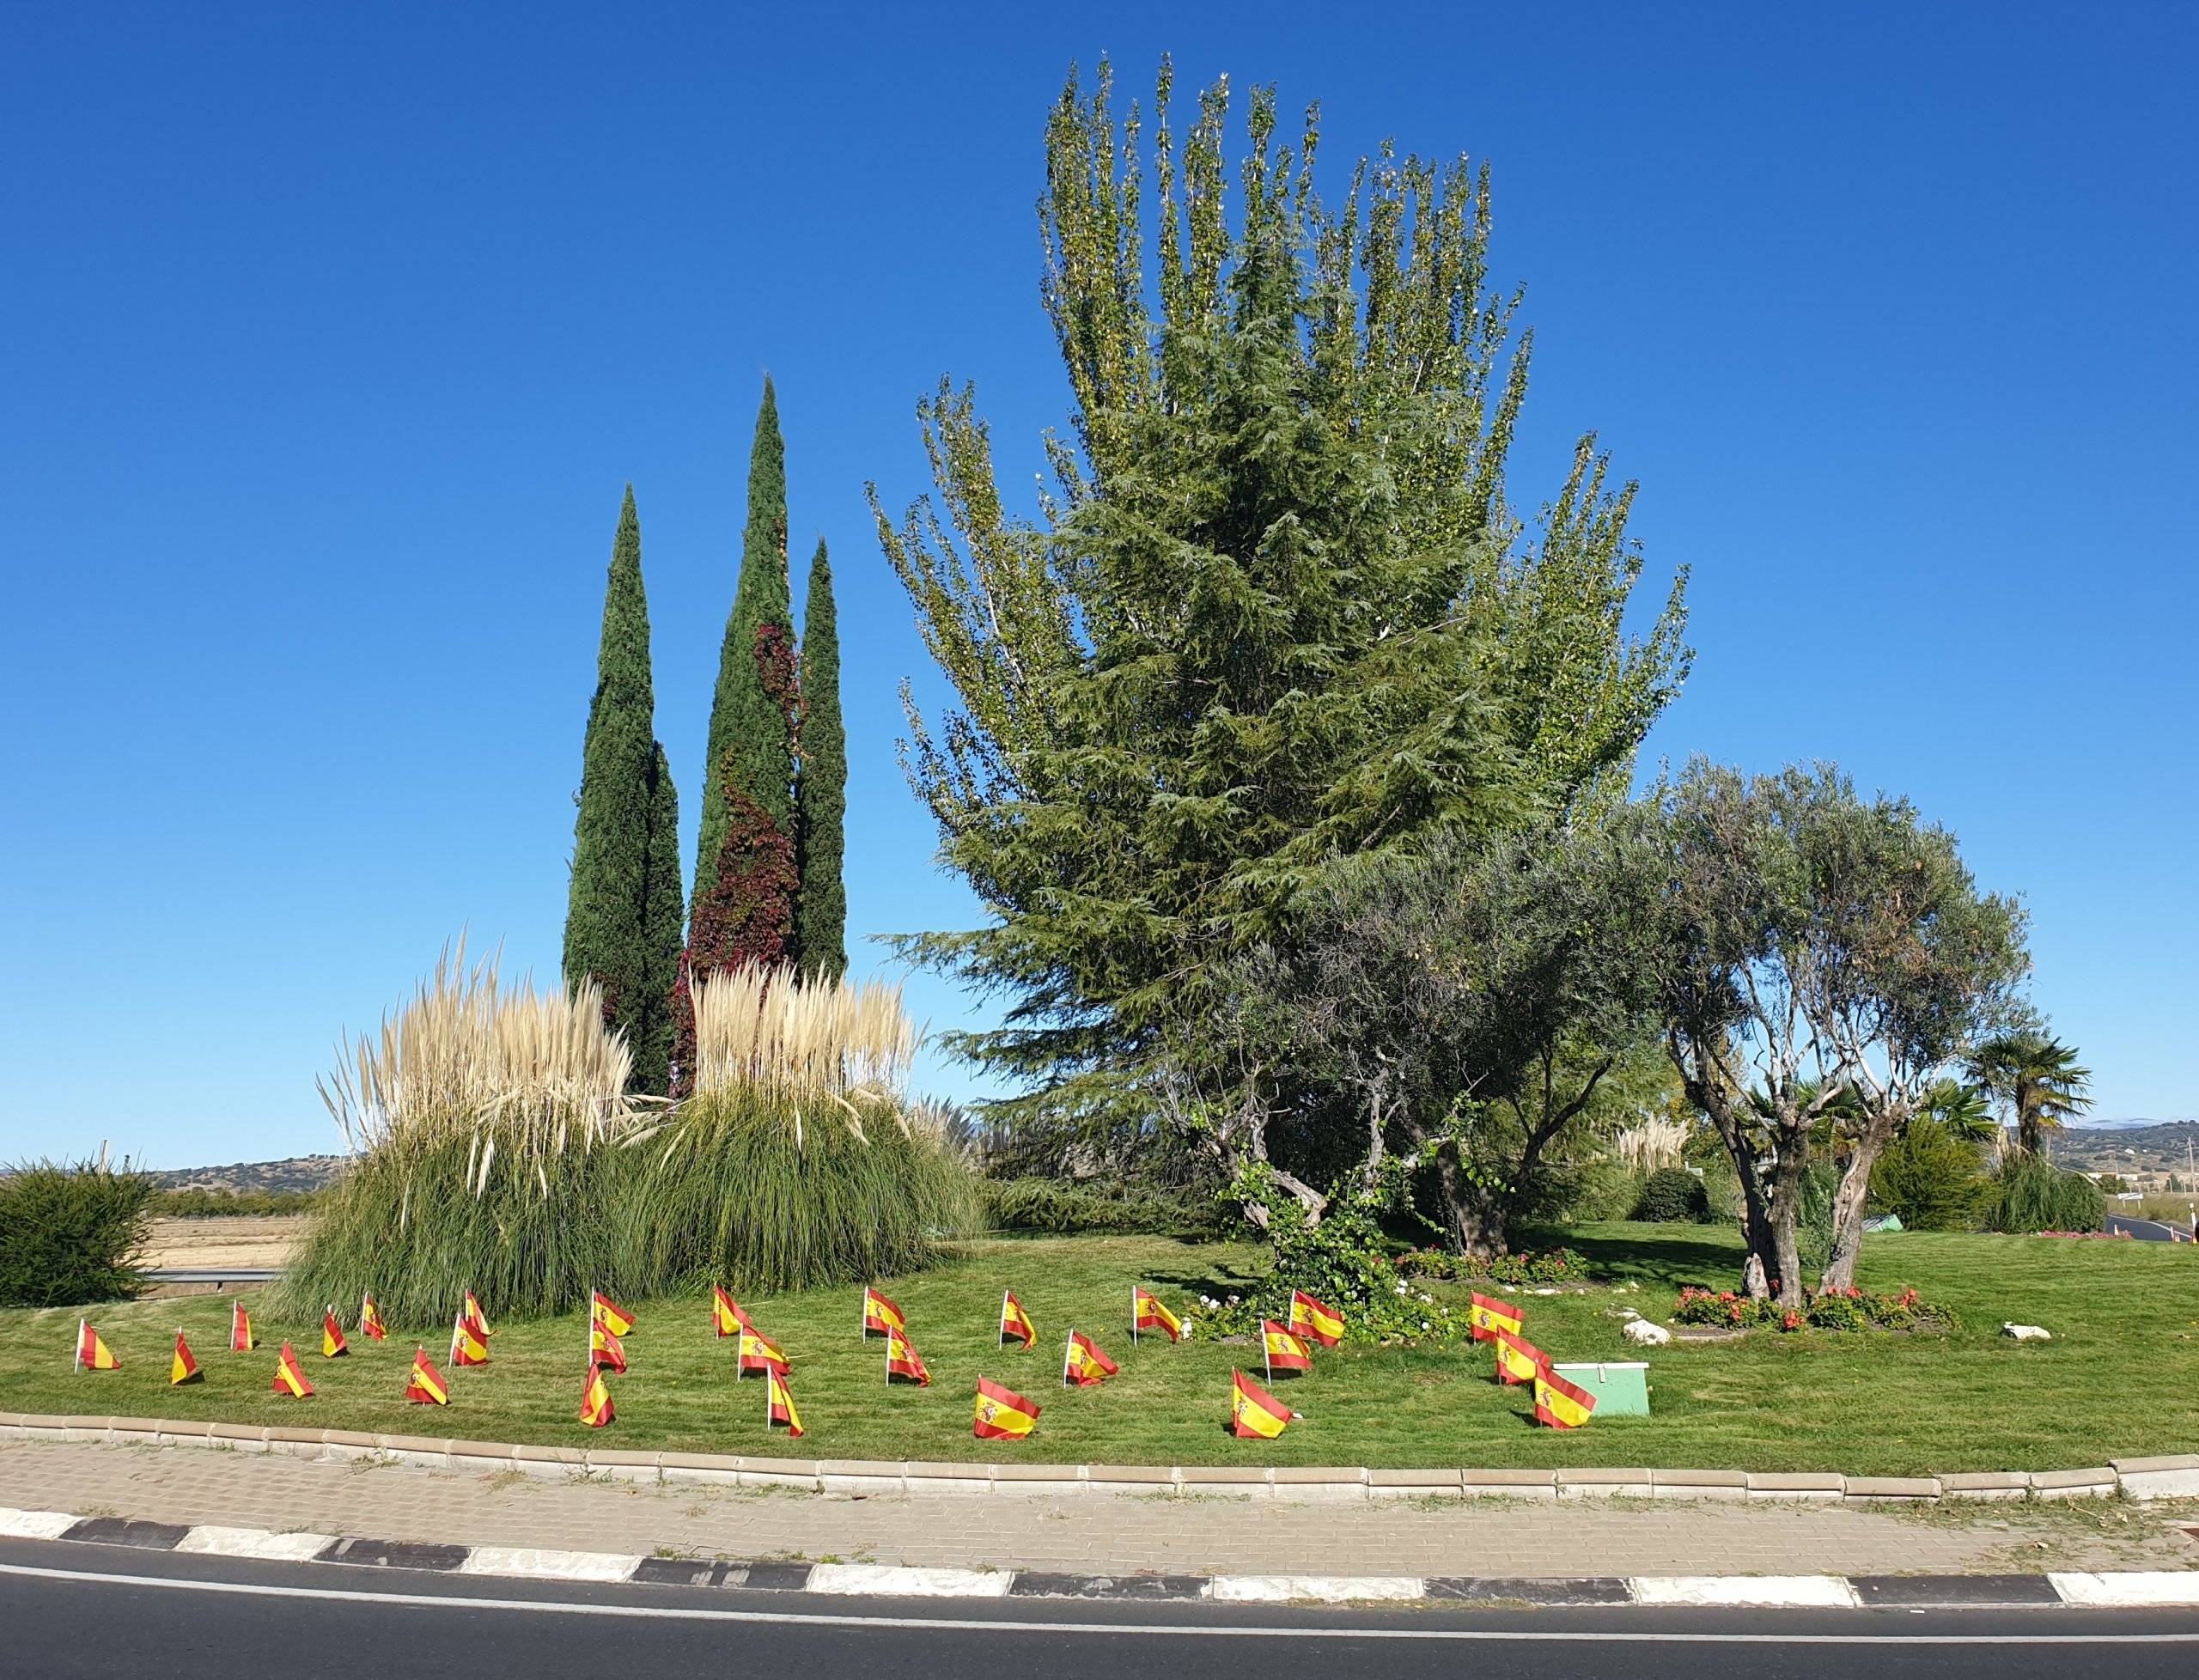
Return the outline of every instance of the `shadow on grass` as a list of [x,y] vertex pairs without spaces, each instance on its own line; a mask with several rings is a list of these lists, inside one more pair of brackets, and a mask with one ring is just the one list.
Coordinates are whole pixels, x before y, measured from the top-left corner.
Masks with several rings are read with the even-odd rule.
[[1688,1284],[1715,1287],[1732,1287],[1745,1258],[1738,1232],[1727,1227],[1674,1225],[1598,1233],[1560,1227],[1535,1232],[1535,1246],[1563,1245],[1582,1254],[1598,1281],[1633,1282],[1677,1288]]

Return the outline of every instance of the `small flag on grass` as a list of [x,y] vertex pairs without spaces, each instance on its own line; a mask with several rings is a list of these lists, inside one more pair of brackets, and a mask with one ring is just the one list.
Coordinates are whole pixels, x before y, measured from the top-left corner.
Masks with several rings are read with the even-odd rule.
[[863,1330],[866,1336],[872,1332],[885,1334],[893,1330],[905,1330],[905,1321],[900,1310],[892,1301],[874,1288],[867,1286],[863,1295]]
[[805,1433],[789,1385],[783,1371],[773,1369],[767,1375],[767,1433],[774,1425],[784,1424],[790,1437],[799,1438]]
[[181,1385],[203,1380],[203,1373],[190,1349],[182,1329],[179,1326],[172,1360],[170,1385]]
[[445,1405],[448,1403],[448,1383],[422,1348],[416,1348],[416,1355],[404,1393],[406,1399],[411,1403]]
[[589,1342],[590,1362],[611,1373],[623,1374],[627,1371],[627,1362],[619,1337],[600,1318],[591,1322]]
[[775,1342],[751,1327],[740,1332],[736,1371],[736,1379],[752,1371],[786,1373],[790,1367],[790,1362]]
[[1290,1306],[1289,1326],[1293,1332],[1310,1338],[1330,1348],[1337,1346],[1344,1333],[1345,1324],[1340,1314],[1303,1291],[1294,1291]]
[[1311,1372],[1312,1365],[1311,1351],[1307,1342],[1281,1324],[1271,1319],[1264,1319],[1261,1325],[1264,1355],[1270,1379],[1276,1370],[1301,1373]]
[[1241,1371],[1233,1371],[1232,1427],[1238,1437],[1271,1439],[1280,1434],[1295,1415],[1290,1408],[1276,1399]]
[[119,1361],[87,1319],[81,1318],[76,1353],[76,1367],[96,1370],[111,1370],[118,1368]]
[[1508,1331],[1499,1331],[1495,1338],[1496,1373],[1502,1384],[1514,1385],[1531,1383],[1545,1362],[1545,1357],[1537,1347]]
[[595,1322],[617,1336],[622,1337],[632,1332],[635,1321],[634,1317],[599,1291],[592,1293],[592,1315]]
[[472,1331],[475,1340],[485,1344],[490,1337],[491,1332],[475,1293],[469,1287],[465,1293],[462,1311],[462,1316]]
[[1518,1336],[1523,1330],[1523,1312],[1516,1306],[1475,1293],[1471,1296],[1469,1319],[1472,1338],[1478,1341],[1491,1341],[1502,1330]]
[[1167,1335],[1172,1342],[1180,1341],[1182,1332],[1180,1319],[1142,1286],[1133,1286],[1133,1339],[1135,1343],[1139,1330],[1157,1330]]
[[290,1344],[286,1341],[282,1345],[271,1386],[272,1391],[295,1397],[310,1397],[315,1391],[304,1376]]
[[348,1344],[331,1306],[325,1310],[322,1354],[326,1359],[344,1356],[348,1354]]
[[897,1377],[929,1387],[931,1380],[927,1367],[904,1331],[893,1329],[888,1332],[886,1338],[886,1379],[889,1385]]
[[448,1360],[455,1367],[480,1366],[488,1363],[489,1355],[487,1345],[474,1324],[462,1311],[455,1318]]
[[360,1332],[371,1339],[380,1341],[386,1339],[386,1328],[372,1293],[369,1291],[363,1293],[360,1319]]
[[1030,1434],[1040,1414],[1039,1406],[1014,1391],[981,1378],[977,1386],[973,1433],[979,1439],[1013,1439]]
[[240,1301],[233,1301],[229,1350],[233,1352],[252,1351],[256,1348],[256,1342],[250,1315]]
[[589,1427],[604,1427],[613,1420],[615,1410],[611,1394],[600,1367],[591,1361],[587,1375],[579,1420]]
[[1535,1416],[1538,1422],[1556,1428],[1578,1427],[1588,1421],[1596,1404],[1594,1397],[1562,1377],[1544,1363],[1535,1373]]
[[750,1324],[744,1309],[720,1286],[713,1286],[713,1321],[716,1336],[721,1338],[734,1336]]
[[1071,1330],[1064,1350],[1063,1385],[1089,1386],[1100,1385],[1107,1378],[1118,1373],[1119,1367],[1097,1346],[1093,1341],[1081,1332]]
[[996,1346],[1003,1346],[1006,1340],[1011,1337],[1018,1339],[1026,1352],[1036,1342],[1037,1333],[1034,1324],[1012,1292],[1004,1291]]

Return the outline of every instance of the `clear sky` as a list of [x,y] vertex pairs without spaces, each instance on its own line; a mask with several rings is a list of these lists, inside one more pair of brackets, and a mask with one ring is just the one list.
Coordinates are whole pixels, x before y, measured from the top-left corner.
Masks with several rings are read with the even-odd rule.
[[[603,582],[623,484],[637,488],[660,713],[691,834],[716,649],[734,581],[749,430],[766,368],[782,396],[797,557],[822,533],[837,561],[851,742],[850,932],[959,925],[970,913],[894,764],[898,683],[926,660],[868,524],[865,480],[898,506],[924,487],[913,404],[944,372],[977,380],[1009,484],[1026,484],[1068,399],[1038,297],[1041,122],[1070,62],[1112,53],[1130,93],[1173,51],[1182,82],[1274,81],[1287,109],[1322,101],[1331,178],[1376,143],[1489,158],[1496,171],[1496,275],[1525,284],[1538,351],[1514,490],[1530,506],[1557,484],[1575,433],[1594,427],[1641,491],[1653,594],[1691,565],[1696,677],[1650,745],[1762,768],[1825,757],[1952,826],[1984,883],[2023,893],[2035,917],[2036,999],[2095,1068],[2102,1117],[2197,1115],[2193,478],[2198,17],[2189,7],[1446,5],[1185,7],[48,7],[15,13],[1,62],[0,524],[7,563],[0,708],[0,1157],[115,1144],[165,1166],[332,1147],[312,1083],[341,1030],[369,1027],[459,929],[552,977]],[[928,979],[911,995],[935,1024],[972,1018],[972,1001]]]

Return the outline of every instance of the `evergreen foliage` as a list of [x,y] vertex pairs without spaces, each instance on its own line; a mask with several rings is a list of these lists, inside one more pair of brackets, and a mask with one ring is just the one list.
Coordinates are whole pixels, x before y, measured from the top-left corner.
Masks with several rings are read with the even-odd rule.
[[911,707],[908,772],[941,827],[943,859],[972,883],[991,917],[984,928],[916,937],[904,952],[1008,998],[1004,1029],[955,1041],[973,1059],[1041,1089],[993,1108],[1020,1128],[1069,1123],[1123,1160],[1149,1134],[1152,1079],[1176,1052],[1175,1027],[1210,1013],[1215,965],[1273,934],[1296,895],[1341,854],[1411,849],[1438,825],[1484,835],[1604,800],[1623,788],[1636,746],[1684,673],[1678,588],[1643,640],[1620,625],[1642,560],[1624,533],[1631,490],[1611,490],[1590,439],[1538,529],[1526,531],[1506,497],[1504,462],[1526,382],[1526,343],[1513,337],[1514,304],[1486,287],[1487,174],[1384,155],[1360,171],[1340,211],[1325,210],[1312,190],[1313,125],[1297,151],[1275,145],[1272,93],[1254,95],[1237,226],[1223,213],[1225,84],[1207,90],[1179,152],[1164,69],[1152,132],[1159,211],[1146,221],[1142,123],[1116,124],[1106,72],[1087,101],[1073,78],[1048,126],[1047,301],[1075,398],[1075,442],[1049,442],[1057,481],[1035,524],[1004,510],[972,393],[944,385],[921,412],[938,496],[896,527],[875,503],[881,539],[959,704],[936,731]]
[[133,1263],[143,1245],[149,1217],[158,1192],[155,1180],[125,1161],[118,1170],[107,1166],[102,1160],[73,1164],[46,1160],[20,1164],[0,1172],[0,1305],[48,1308],[128,1298],[138,1293],[141,1279]]
[[801,715],[797,791],[797,849],[800,879],[793,955],[801,972],[836,981],[846,971],[846,896],[844,874],[847,765],[845,733],[841,708],[837,613],[826,545],[819,539],[808,573],[801,651]]
[[606,585],[597,680],[585,736],[563,951],[563,972],[571,986],[591,981],[602,992],[606,1025],[624,1032],[634,1049],[637,1088],[663,1092],[669,1043],[669,994],[679,938],[680,890],[676,849],[666,871],[661,837],[667,818],[676,831],[676,798],[661,749],[654,738],[653,679],[637,511],[630,484],[621,508]]
[[1885,1147],[1871,1172],[1870,1191],[1873,1203],[1898,1217],[1905,1229],[1932,1231],[1973,1229],[1994,1190],[1983,1171],[1978,1148],[1937,1118],[1919,1117]]
[[2009,1153],[1994,1183],[1987,1221],[1989,1230],[2021,1233],[2046,1230],[2092,1232],[2104,1229],[2106,1205],[2102,1190],[2084,1175],[2059,1169],[2041,1154],[2020,1150]]

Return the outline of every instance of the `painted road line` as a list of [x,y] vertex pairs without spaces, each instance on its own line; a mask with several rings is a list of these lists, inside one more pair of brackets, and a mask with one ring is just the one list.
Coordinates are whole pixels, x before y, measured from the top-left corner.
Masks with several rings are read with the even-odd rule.
[[262,1561],[313,1561],[335,1538],[325,1534],[299,1532],[281,1533],[253,1528],[202,1525],[191,1529],[176,1545],[176,1551]]
[[1376,1601],[1414,1601],[1426,1597],[1424,1578],[1400,1576],[1341,1577],[1299,1575],[1219,1575],[1211,1580],[1207,1596],[1214,1601],[1227,1603],[1272,1603],[1316,1602],[1335,1604]]
[[887,1597],[997,1598],[1008,1596],[1014,1578],[1010,1572],[952,1568],[819,1563],[811,1567],[806,1586],[808,1592],[844,1595],[868,1595]]
[[41,1539],[56,1539],[82,1519],[73,1513],[0,1507],[0,1537]]
[[458,1569],[460,1574],[616,1583],[628,1580],[642,1561],[638,1555],[619,1555],[566,1550],[477,1545]]
[[933,1631],[1190,1638],[1424,1642],[1502,1645],[1645,1645],[1882,1647],[1889,1647],[2199,1646],[2199,1628],[2173,1632],[2102,1632],[1992,1634],[1824,1633],[1788,1628],[1728,1631],[1664,1629],[1598,1630],[1329,1625],[1299,1619],[1288,1624],[1148,1623],[907,1616],[556,1600],[496,1598],[461,1592],[431,1593],[295,1586],[61,1569],[0,1562],[0,1575],[69,1584],[419,1609],[560,1615],[583,1618],[886,1629],[898,1633]]
[[1844,1578],[1830,1575],[1790,1576],[1697,1576],[1629,1578],[1636,1604],[1654,1605],[1766,1608],[1859,1608],[1860,1596]]
[[2159,1571],[2152,1572],[2050,1572],[2049,1579],[2064,1603],[2086,1607],[2161,1607],[2199,1605],[2199,1571]]

